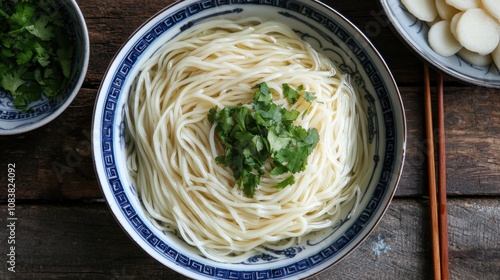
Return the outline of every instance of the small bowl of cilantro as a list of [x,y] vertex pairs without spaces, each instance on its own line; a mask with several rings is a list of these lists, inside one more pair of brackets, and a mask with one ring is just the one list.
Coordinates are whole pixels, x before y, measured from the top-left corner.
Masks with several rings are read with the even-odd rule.
[[40,127],[50,122],[62,113],[69,105],[78,93],[85,77],[87,70],[89,58],[89,41],[87,29],[83,15],[75,1],[45,0],[6,0],[0,2],[0,135],[20,134]]

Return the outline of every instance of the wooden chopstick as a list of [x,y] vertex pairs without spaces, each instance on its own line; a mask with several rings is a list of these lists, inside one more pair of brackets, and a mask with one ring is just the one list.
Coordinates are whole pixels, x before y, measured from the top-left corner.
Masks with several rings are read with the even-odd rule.
[[438,128],[438,196],[439,218],[439,236],[440,248],[441,270],[441,278],[444,280],[449,280],[448,247],[448,230],[447,207],[446,167],[445,135],[444,110],[443,78],[441,73],[437,73],[437,84]]
[[438,280],[441,279],[441,266],[440,249],[441,249],[439,237],[439,229],[438,210],[437,199],[436,176],[434,145],[433,125],[432,110],[431,93],[429,69],[427,64],[424,65],[425,95],[425,119],[427,143],[428,180],[429,190],[429,194],[431,226],[432,257],[433,261],[434,279]]

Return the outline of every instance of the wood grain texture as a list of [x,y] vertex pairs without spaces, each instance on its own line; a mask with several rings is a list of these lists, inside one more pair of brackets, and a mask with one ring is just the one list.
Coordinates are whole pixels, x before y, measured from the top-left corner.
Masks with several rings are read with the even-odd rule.
[[[18,271],[14,278],[2,269],[0,275],[1,279],[106,279],[146,279],[151,278],[182,279],[186,278],[165,267],[145,253],[130,240],[117,223],[104,203],[80,203],[73,205],[26,205],[18,206],[18,218],[16,230],[16,241]],[[431,275],[428,213],[426,200],[398,199],[392,203],[381,222],[362,244],[342,261],[323,272],[309,279],[428,279]],[[452,279],[496,279],[500,272],[500,238],[497,233],[500,232],[500,202],[495,199],[451,199],[449,206],[450,236],[450,266]],[[7,232],[2,230],[0,234],[0,240],[6,240]],[[6,245],[3,241],[0,246],[0,252],[7,251]],[[7,213],[3,206],[0,216],[6,217]]]

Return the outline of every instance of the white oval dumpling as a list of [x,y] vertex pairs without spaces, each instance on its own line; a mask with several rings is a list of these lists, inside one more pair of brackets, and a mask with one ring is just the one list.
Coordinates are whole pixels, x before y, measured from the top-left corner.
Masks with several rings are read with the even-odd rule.
[[496,66],[500,71],[500,43],[495,50],[491,53],[493,62],[494,62]]
[[413,15],[420,20],[428,22],[432,22],[436,17],[437,15],[437,11],[435,3],[435,0],[401,0],[401,1],[408,10]]
[[[446,2],[447,4],[456,8],[459,10],[464,11],[474,8],[478,8],[480,3],[480,0],[446,0]],[[417,1],[419,0],[415,0]]]
[[483,55],[491,53],[497,46],[500,40],[499,28],[496,20],[483,10],[479,8],[466,10],[456,24],[455,34],[457,39],[462,45],[464,47],[473,52],[476,52]]
[[482,0],[482,3],[485,9],[498,20],[500,21],[500,1],[496,0]]
[[438,14],[439,15],[441,19],[450,20],[451,20],[453,16],[459,12],[461,11],[445,2],[447,1],[445,0],[436,0],[436,7]]
[[450,21],[446,20],[443,20],[434,24],[429,30],[428,34],[428,38],[429,44],[434,51],[440,55],[445,56],[451,56],[457,53],[462,47],[462,46],[456,39],[451,32],[450,27]]
[[455,36],[456,39],[456,28],[458,20],[460,19],[464,12],[460,12],[456,14],[455,14],[452,18],[450,22],[450,29],[451,33]]
[[462,48],[457,54],[464,60],[469,63],[476,66],[487,66],[492,63],[492,56],[491,54],[483,55],[470,51],[464,48]]

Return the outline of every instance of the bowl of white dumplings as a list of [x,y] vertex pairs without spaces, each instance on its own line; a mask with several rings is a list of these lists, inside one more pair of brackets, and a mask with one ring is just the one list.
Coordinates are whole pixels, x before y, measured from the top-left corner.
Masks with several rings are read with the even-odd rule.
[[500,7],[496,0],[424,0],[420,1],[400,0],[381,0],[381,4],[396,33],[407,43],[414,52],[435,68],[452,77],[468,84],[493,88],[500,88]]

